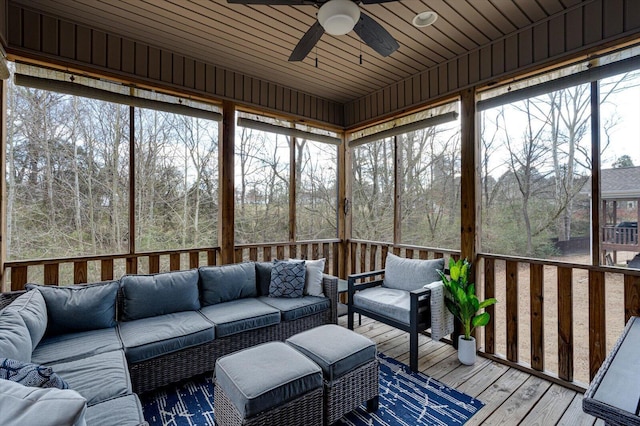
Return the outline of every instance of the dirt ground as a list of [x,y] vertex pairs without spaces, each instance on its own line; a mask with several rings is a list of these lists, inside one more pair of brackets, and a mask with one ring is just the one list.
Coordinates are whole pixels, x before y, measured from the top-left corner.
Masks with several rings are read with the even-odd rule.
[[[588,325],[588,272],[585,270],[573,269],[573,304],[574,362],[574,380],[585,384],[589,382]],[[544,365],[546,370],[554,375],[558,373],[557,290],[557,268],[545,265],[543,294],[544,304],[544,332],[545,352]],[[606,332],[607,352],[612,348],[624,327],[624,291],[623,274],[607,273],[605,277],[606,321]],[[519,338],[519,357],[521,362],[530,363],[530,320],[529,264],[521,264],[519,268],[518,286]],[[499,302],[496,306],[496,352],[506,357],[506,300],[505,289],[506,271],[505,262],[496,260],[496,297]],[[580,255],[578,256],[566,256],[555,260],[579,264],[590,264],[590,255]],[[633,257],[634,253],[618,253],[619,264]],[[483,342],[482,330],[478,335],[478,346],[482,348]]]

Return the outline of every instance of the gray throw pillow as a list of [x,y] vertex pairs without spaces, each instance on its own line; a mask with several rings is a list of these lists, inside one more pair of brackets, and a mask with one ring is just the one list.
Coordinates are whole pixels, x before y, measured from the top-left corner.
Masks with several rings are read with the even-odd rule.
[[85,285],[61,286],[49,286],[29,284],[25,287],[29,290],[37,289],[41,292],[45,300],[48,314],[48,323],[47,334],[58,334],[116,327],[116,298],[119,285],[119,281],[107,281],[98,283]]
[[[326,258],[315,260],[306,260],[305,263],[306,270],[305,281],[305,285],[303,293],[305,295],[317,296],[324,297],[323,288],[323,277],[325,266]],[[290,261],[301,261],[297,259],[290,259]]]
[[269,296],[274,297],[295,298],[302,297],[305,283],[305,278],[306,272],[305,261],[280,261],[274,260],[271,276],[269,291]]
[[26,292],[17,298],[8,306],[4,309],[16,311],[22,318],[28,328],[33,348],[37,346],[44,335],[46,331],[48,323],[48,317],[45,299],[38,289],[34,289]]
[[253,262],[246,262],[244,263],[232,264],[220,266],[212,266],[200,267],[198,271],[200,278],[201,300],[203,306],[215,304],[248,297],[257,297],[256,278],[256,270]]
[[49,388],[54,387],[60,389],[69,389],[68,385],[60,376],[53,372],[52,368],[36,364],[5,358],[0,358],[0,379],[8,380],[19,383],[26,386],[45,388]]
[[444,265],[444,259],[425,260],[417,259],[408,259],[399,257],[389,252],[386,259],[385,272],[383,282],[383,286],[389,288],[410,291],[420,289],[425,285],[441,279],[437,271],[443,269]]
[[185,311],[194,311],[200,309],[198,282],[199,278],[197,269],[183,271],[175,271],[150,275],[126,275],[120,279],[124,298],[122,320],[127,321]]

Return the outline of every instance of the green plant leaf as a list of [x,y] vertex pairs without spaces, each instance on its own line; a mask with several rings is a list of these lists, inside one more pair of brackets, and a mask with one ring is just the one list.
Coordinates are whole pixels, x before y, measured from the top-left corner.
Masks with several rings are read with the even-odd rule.
[[460,277],[461,267],[456,263],[450,267],[450,276],[452,281],[458,281]]
[[478,327],[487,325],[490,319],[489,313],[485,312],[481,314],[476,316],[472,319],[473,328],[474,327]]
[[482,309],[497,303],[497,300],[494,298],[490,298],[485,300],[480,303],[479,308]]

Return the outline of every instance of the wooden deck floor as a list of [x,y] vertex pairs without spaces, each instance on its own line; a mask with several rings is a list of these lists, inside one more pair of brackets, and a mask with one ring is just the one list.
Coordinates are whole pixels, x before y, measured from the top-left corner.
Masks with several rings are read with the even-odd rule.
[[[471,418],[467,425],[581,425],[604,425],[604,422],[582,413],[582,394],[520,371],[481,357],[480,356],[474,366],[465,366],[459,363],[456,350],[448,344],[433,341],[425,336],[420,336],[419,369],[423,373],[482,401],[486,405]],[[376,341],[379,351],[408,365],[409,335],[404,332],[364,317],[360,327],[356,319],[355,331]],[[346,327],[347,316],[339,318],[339,324]]]

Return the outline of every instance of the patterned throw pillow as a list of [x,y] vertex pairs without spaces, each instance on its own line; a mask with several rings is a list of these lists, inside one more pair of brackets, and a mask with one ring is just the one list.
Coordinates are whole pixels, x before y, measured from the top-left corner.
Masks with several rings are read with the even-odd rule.
[[269,297],[297,298],[302,297],[305,284],[306,267],[304,261],[280,261],[274,260],[274,264],[271,273],[271,279],[269,289]]
[[53,372],[52,368],[30,363],[28,363],[6,358],[0,358],[0,379],[4,379],[19,383],[26,386],[45,388],[49,388],[53,387],[61,389],[68,389],[68,385],[60,376]]

